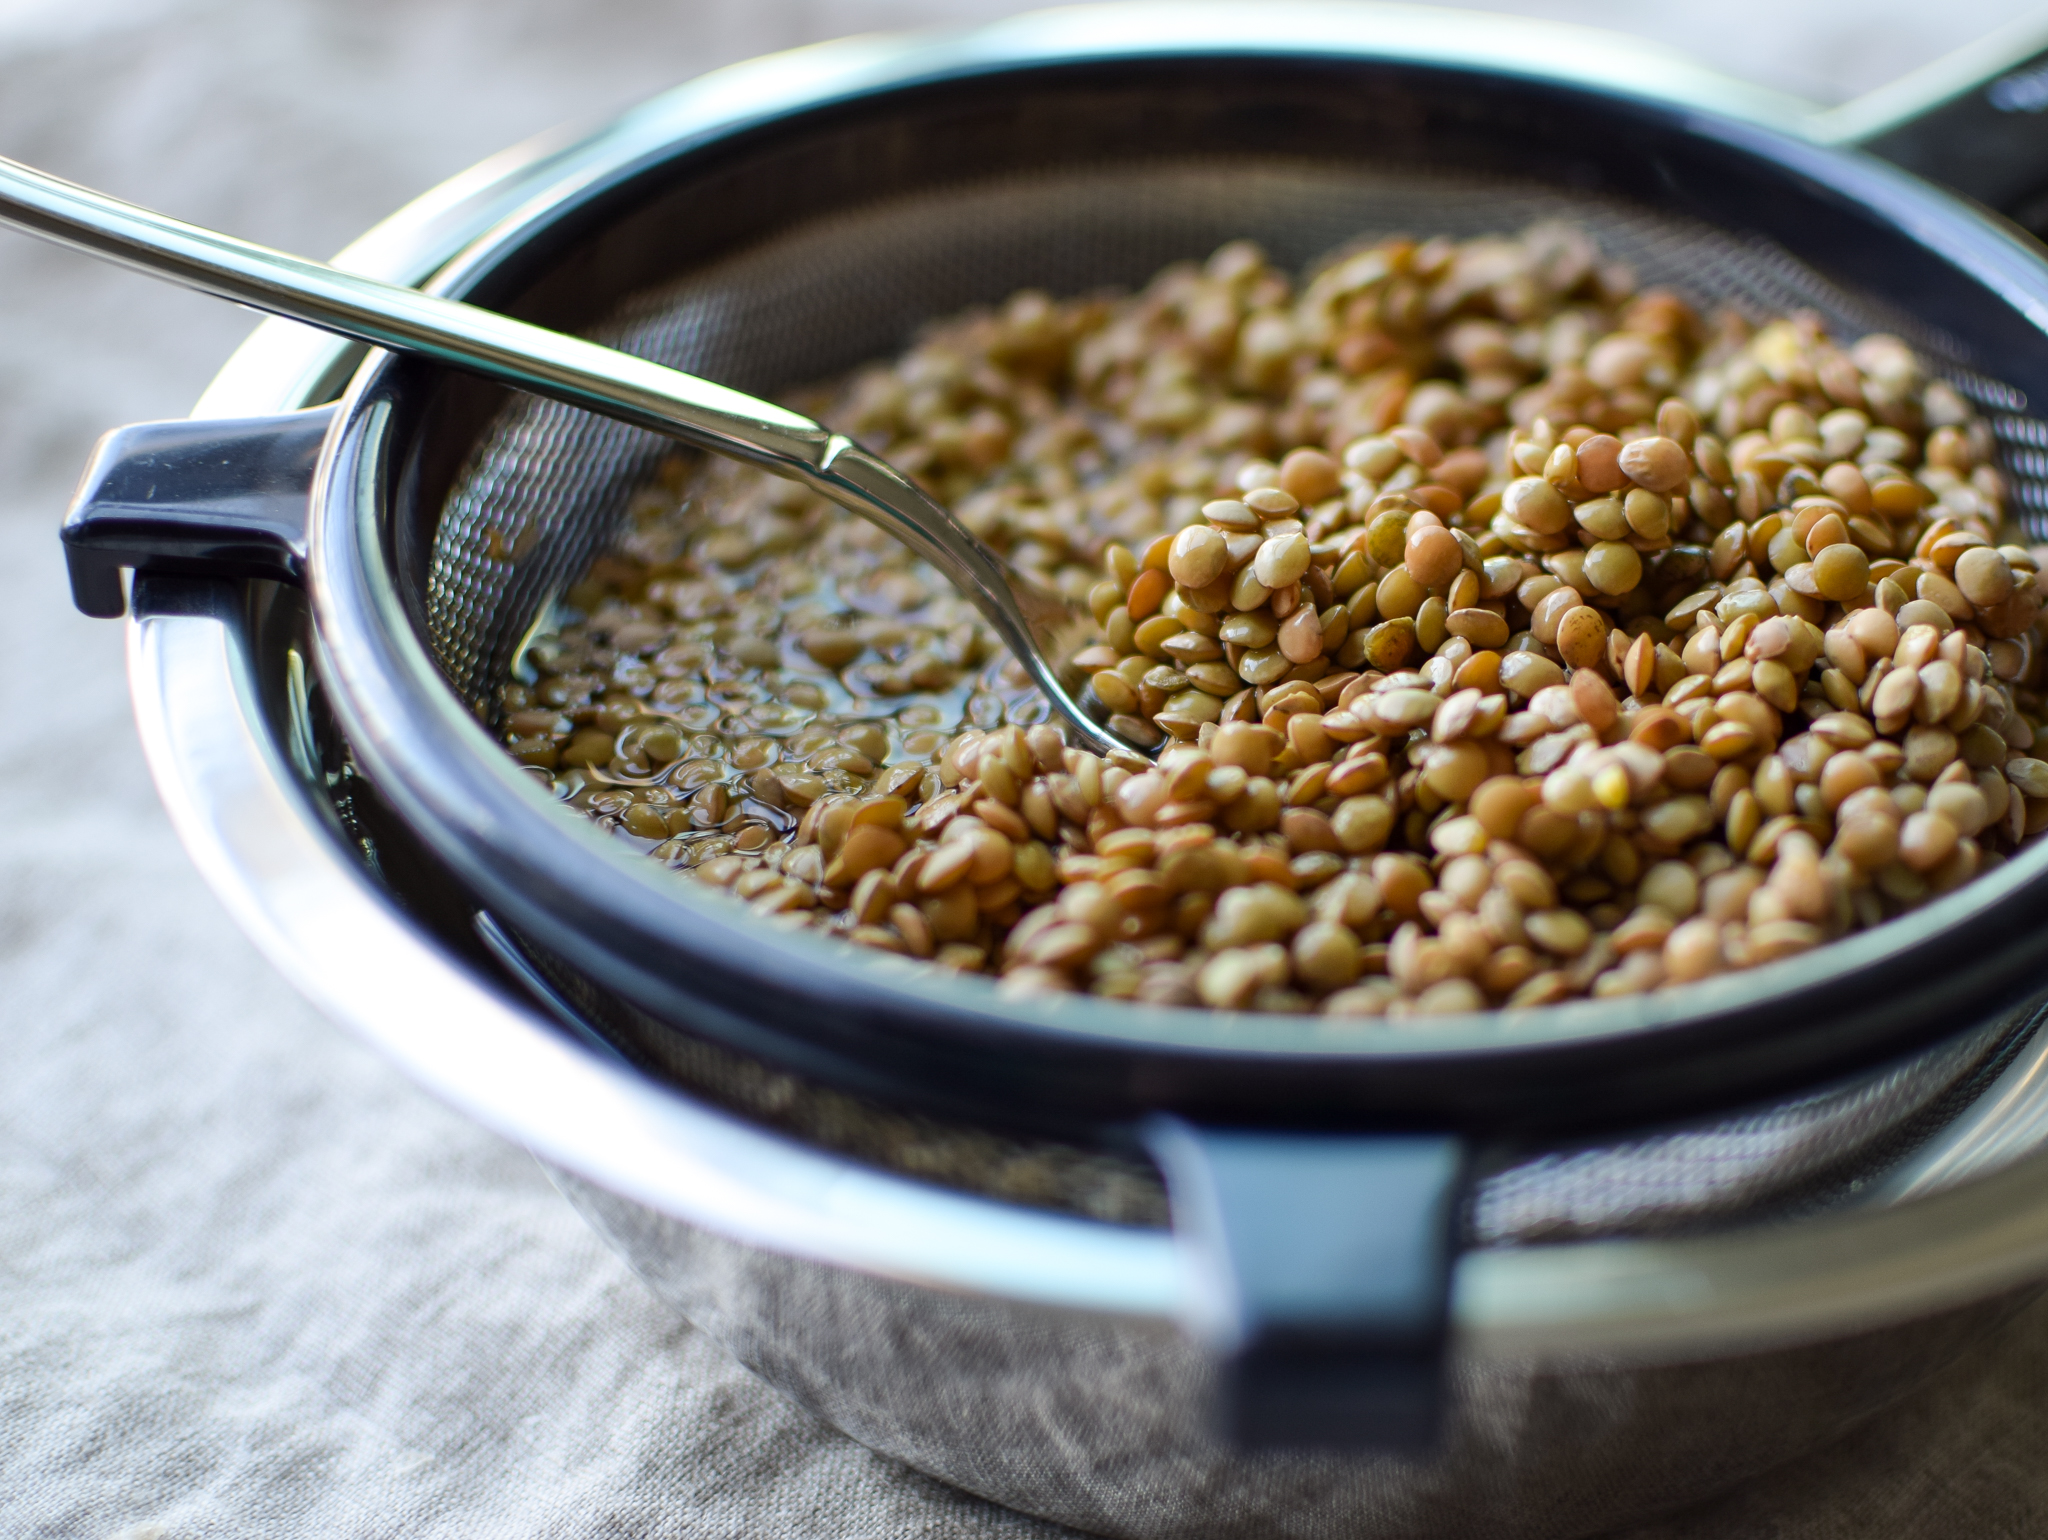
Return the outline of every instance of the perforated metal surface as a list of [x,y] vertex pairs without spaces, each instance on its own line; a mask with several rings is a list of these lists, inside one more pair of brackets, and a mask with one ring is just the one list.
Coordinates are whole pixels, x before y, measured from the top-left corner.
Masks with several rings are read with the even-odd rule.
[[1958,1114],[2037,1031],[2039,1016],[2029,1012],[2012,1023],[1981,1030],[1889,1067],[1771,1105],[1761,1105],[1718,1118],[1543,1153],[1516,1161],[1477,1182],[1468,1216],[1468,1233],[1475,1243],[1492,1244],[1669,1231],[1823,1207],[1849,1193]]
[[[1253,234],[1281,264],[1300,269],[1361,236],[1511,233],[1541,219],[1572,219],[1646,283],[1673,287],[1706,313],[1730,305],[1754,321],[1810,308],[1844,341],[1878,329],[1904,335],[1944,377],[1991,415],[2023,511],[2048,518],[2048,426],[2029,417],[2021,394],[1959,363],[1970,351],[1880,297],[1847,294],[1780,248],[1632,205],[1515,181],[1239,158],[1010,176],[936,188],[808,222],[651,291],[623,296],[592,335],[627,351],[769,396],[898,350],[922,322],[1032,286],[1063,294],[1141,283],[1166,262],[1203,256],[1226,240]],[[1515,1160],[1480,1183],[1470,1224],[1482,1243],[1635,1231],[1712,1221],[1843,1190],[1859,1168],[1912,1142],[2017,1032],[2003,1023],[1879,1072],[1785,1102],[1673,1130]],[[429,641],[451,683],[471,702],[485,702],[536,619],[615,534],[632,493],[670,446],[654,435],[525,397],[510,403],[481,440],[445,504],[426,581]],[[710,1060],[663,1055],[669,1073]],[[941,1178],[976,1184],[966,1168]]]

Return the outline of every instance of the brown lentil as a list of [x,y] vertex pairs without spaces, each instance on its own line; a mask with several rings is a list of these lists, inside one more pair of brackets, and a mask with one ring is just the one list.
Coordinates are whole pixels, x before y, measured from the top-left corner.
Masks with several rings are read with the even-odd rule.
[[1243,242],[1120,299],[1017,298],[934,328],[908,353],[802,402],[914,475],[1021,569],[1092,610],[1102,635],[1076,659],[1121,730],[1165,744],[1157,762],[1071,750],[972,609],[886,537],[790,486],[721,462],[669,464],[500,694],[506,749],[571,809],[772,916],[955,969],[1003,974],[1006,988],[1263,1011],[1409,1017],[1636,993],[1790,956],[1929,900],[2048,828],[2048,760],[2033,757],[2044,714],[2039,551],[2009,542],[1987,427],[1894,338],[1837,344],[1809,318],[1704,323],[1670,294],[1633,294],[1579,232],[1551,225],[1514,240],[1383,242],[1346,253],[1297,287]]

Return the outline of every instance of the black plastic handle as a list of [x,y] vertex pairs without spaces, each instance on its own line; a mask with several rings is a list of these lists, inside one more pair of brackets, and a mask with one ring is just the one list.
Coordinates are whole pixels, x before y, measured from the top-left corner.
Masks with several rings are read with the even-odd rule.
[[1427,1451],[1436,1441],[1442,1415],[1455,1232],[1467,1161],[1461,1141],[1449,1135],[1339,1134],[1212,1130],[1161,1117],[1148,1125],[1148,1143],[1167,1176],[1176,1236],[1189,1255],[1192,1289],[1184,1325],[1221,1355],[1215,1419],[1221,1436],[1243,1449]]
[[61,529],[74,603],[87,616],[115,619],[125,613],[121,569],[178,575],[301,580],[304,572],[308,504],[316,467],[335,408],[326,406],[269,417],[141,423],[110,432],[98,442]]

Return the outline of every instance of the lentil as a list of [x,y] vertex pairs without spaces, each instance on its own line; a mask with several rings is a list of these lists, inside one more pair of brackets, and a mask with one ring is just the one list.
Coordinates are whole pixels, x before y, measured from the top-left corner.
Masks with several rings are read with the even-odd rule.
[[1809,317],[1704,322],[1670,294],[1634,294],[1579,231],[1552,226],[1465,243],[1390,240],[1345,253],[1297,287],[1243,242],[1126,297],[1057,301],[1033,293],[932,328],[900,361],[865,369],[799,403],[890,457],[1027,574],[1092,610],[1101,634],[1074,658],[1121,732],[1164,746],[1156,762],[1072,750],[975,612],[887,537],[794,487],[723,462],[671,462],[634,501],[622,541],[590,569],[500,693],[498,727],[508,751],[575,813],[770,914],[899,955],[1004,977],[1004,988],[1255,1011],[1403,1017],[1639,993],[1795,955],[1929,900],[2048,828],[2040,569],[2048,553],[2008,543],[1988,428],[1894,338],[1837,343]]

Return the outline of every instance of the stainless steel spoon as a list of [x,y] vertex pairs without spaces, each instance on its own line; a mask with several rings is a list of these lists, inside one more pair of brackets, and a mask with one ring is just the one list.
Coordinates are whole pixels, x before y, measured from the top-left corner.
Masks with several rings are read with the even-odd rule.
[[850,439],[785,408],[660,365],[473,306],[363,277],[184,223],[0,158],[0,222],[179,284],[386,349],[427,357],[532,393],[651,430],[792,479],[885,529],[937,569],[974,604],[1074,731],[1094,750],[1152,750],[1131,740],[1151,724],[1133,723],[1121,734],[1084,708],[1084,680],[1066,663],[1090,629],[1088,615],[1016,571],[906,476]]

